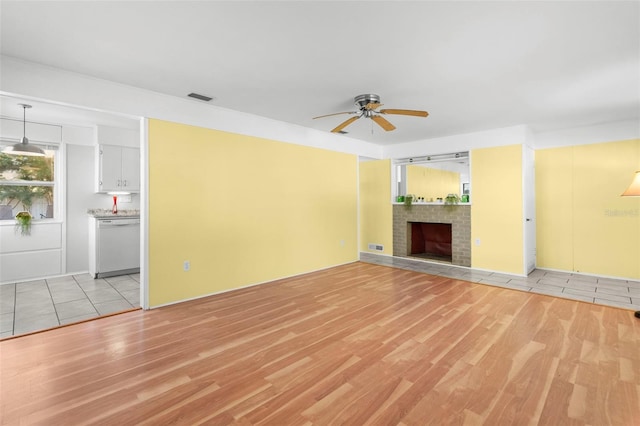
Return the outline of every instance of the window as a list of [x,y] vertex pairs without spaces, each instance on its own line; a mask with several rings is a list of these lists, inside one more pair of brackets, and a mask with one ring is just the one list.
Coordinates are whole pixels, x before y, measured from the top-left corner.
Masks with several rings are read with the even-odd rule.
[[49,146],[45,150],[45,157],[12,155],[1,152],[4,146],[0,144],[0,220],[12,220],[19,211],[29,211],[34,220],[54,217],[54,206],[56,190],[56,182],[55,173],[57,150]]

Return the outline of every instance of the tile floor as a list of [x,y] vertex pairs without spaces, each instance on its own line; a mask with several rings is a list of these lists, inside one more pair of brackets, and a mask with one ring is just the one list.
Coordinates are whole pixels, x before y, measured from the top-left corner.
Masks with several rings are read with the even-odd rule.
[[139,294],[140,294],[139,274],[125,275],[94,280],[90,274],[83,274],[43,280],[0,285],[0,338],[36,331],[134,308],[140,306]]
[[453,266],[442,263],[429,262],[418,259],[385,256],[369,253],[361,253],[361,261],[389,266],[469,281],[553,296],[610,306],[623,308],[636,311],[640,310],[640,281],[603,278],[595,276],[559,272],[536,269],[526,277],[481,271],[468,268]]

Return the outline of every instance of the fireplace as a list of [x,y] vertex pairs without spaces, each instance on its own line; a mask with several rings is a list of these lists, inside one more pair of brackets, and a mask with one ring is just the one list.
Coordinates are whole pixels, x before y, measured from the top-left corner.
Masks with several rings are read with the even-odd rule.
[[[419,257],[428,260],[449,261],[452,265],[471,266],[471,224],[470,205],[457,205],[453,206],[441,205],[413,205],[409,207],[402,204],[393,204],[393,255],[401,257]],[[441,251],[437,254],[429,254],[411,253],[419,250],[419,242],[417,248],[412,249],[412,240],[420,239],[419,232],[417,238],[412,231],[413,223],[420,223],[436,225],[448,225],[446,230],[450,238],[439,238],[434,241],[423,240],[425,245],[425,253],[433,251],[434,246]],[[447,254],[441,253],[449,246],[451,252]],[[423,225],[419,225],[420,231],[424,235]],[[448,256],[445,258],[439,258],[434,256]],[[431,249],[426,250],[427,246]]]
[[407,241],[409,244],[407,251],[408,256],[447,262],[452,262],[452,224],[448,223],[416,222],[407,222]]

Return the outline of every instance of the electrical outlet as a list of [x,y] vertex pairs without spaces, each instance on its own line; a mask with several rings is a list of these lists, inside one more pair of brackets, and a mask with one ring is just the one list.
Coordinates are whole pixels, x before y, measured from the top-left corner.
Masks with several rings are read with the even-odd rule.
[[340,240],[340,247],[344,247],[345,245],[345,240]]
[[481,241],[479,238],[475,240],[475,244],[476,246],[480,246],[481,242]]
[[183,265],[183,269],[185,272],[190,271],[190,261],[184,261]]

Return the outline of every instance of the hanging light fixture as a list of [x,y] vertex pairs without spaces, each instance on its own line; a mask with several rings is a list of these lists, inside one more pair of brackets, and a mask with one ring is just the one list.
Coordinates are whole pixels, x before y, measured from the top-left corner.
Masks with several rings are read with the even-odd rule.
[[627,189],[620,195],[623,196],[640,196],[640,170],[636,171],[633,179],[631,183]]
[[15,155],[32,156],[45,156],[45,152],[40,148],[36,146],[29,144],[29,140],[26,136],[26,109],[31,107],[31,105],[25,104],[18,104],[23,107],[23,136],[21,142],[13,145],[9,146],[3,150],[3,153]]

